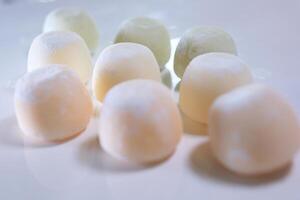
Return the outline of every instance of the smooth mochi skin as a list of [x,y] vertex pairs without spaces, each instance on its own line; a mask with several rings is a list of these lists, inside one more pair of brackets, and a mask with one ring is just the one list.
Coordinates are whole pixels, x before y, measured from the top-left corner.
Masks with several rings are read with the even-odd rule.
[[292,159],[299,147],[300,136],[298,119],[295,113],[287,101],[280,95],[265,85],[257,84],[251,84],[237,89],[218,98],[211,108],[209,120],[209,134],[213,151],[218,160],[228,169],[236,173],[244,175],[259,175],[272,172],[281,168],[288,164]]
[[110,46],[104,49],[100,55],[97,61],[94,69],[92,86],[93,88],[93,92],[97,99],[102,102],[107,92],[115,85],[124,81],[135,79],[148,79],[152,80],[161,81],[159,67],[153,54],[148,48],[142,45],[134,43],[119,43]]
[[176,74],[181,79],[185,70],[191,60],[197,56],[207,53],[214,52],[223,52],[233,54],[237,54],[236,46],[232,38],[228,33],[223,30],[219,28],[215,27],[203,26],[205,27],[195,27],[185,32],[180,41],[176,49],[174,59],[174,70]]
[[49,32],[41,34],[34,39],[31,45],[28,55],[28,71],[30,72],[34,70],[48,65],[55,64],[60,64],[65,65],[69,67],[75,71],[79,76],[83,83],[87,83],[91,76],[92,71],[92,67],[91,58],[89,51],[85,43],[81,37],[77,34],[72,32],[58,31],[53,32]]
[[132,80],[119,84],[110,90],[105,98],[101,112],[99,128],[100,140],[102,146],[104,150],[116,158],[143,164],[160,161],[168,157],[174,152],[182,134],[182,124],[179,111],[175,102],[172,97],[171,91],[165,86],[155,81],[138,79],[140,80]]
[[237,87],[250,83],[252,80],[252,75],[249,68],[241,59],[234,55],[225,53],[210,53],[201,55],[193,59],[187,68],[181,82],[179,96],[179,104],[181,111],[191,119],[198,122],[207,123],[208,119],[208,112],[211,105],[216,98],[221,95]]
[[45,20],[43,30],[44,32],[57,31],[69,31],[74,32],[78,34],[83,38],[91,52],[94,52],[98,46],[99,34],[96,26],[93,19],[88,15],[85,11],[78,8],[60,8],[54,10],[48,14]]
[[80,80],[76,73],[66,67],[59,65],[51,65],[36,70],[32,72],[28,73],[17,82],[14,99],[15,105],[15,110],[19,125],[24,134],[32,138],[36,138],[48,141],[57,141],[69,138],[83,131],[86,127],[92,114],[93,109],[91,99],[85,86]]
[[181,111],[181,116],[183,125],[183,129],[185,133],[187,133],[195,135],[206,135],[207,133],[207,124],[199,122],[193,120],[188,117]]
[[115,43],[125,42],[129,42],[138,43],[147,46],[154,54],[161,69],[163,69],[165,64],[167,63],[170,57],[171,50],[170,37],[167,28],[158,20],[146,17],[138,17],[136,18],[130,19],[122,24],[117,35],[115,39]]

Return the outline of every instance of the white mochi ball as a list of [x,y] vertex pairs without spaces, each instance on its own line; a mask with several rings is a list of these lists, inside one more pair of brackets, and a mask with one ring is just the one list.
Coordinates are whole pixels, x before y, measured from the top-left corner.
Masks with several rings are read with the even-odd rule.
[[91,100],[85,85],[81,82],[77,74],[68,68],[60,65],[51,65],[36,70],[25,75],[17,82],[14,99],[15,105],[15,110],[19,125],[24,134],[30,137],[53,141],[69,138],[83,131],[86,127],[92,114],[93,108]]
[[56,31],[69,31],[74,32],[78,34],[83,38],[91,52],[95,52],[96,48],[98,47],[98,43],[99,37],[98,31],[94,21],[85,11],[78,8],[60,8],[54,10],[48,14],[44,22],[43,32]]
[[67,66],[73,69],[79,76],[81,80],[85,83],[89,80],[92,72],[92,67],[91,58],[90,54],[86,45],[80,36],[73,32],[55,31],[41,34],[34,39],[31,45],[28,55],[28,70],[29,72],[39,68],[44,67],[50,64],[62,64]]
[[95,97],[102,102],[106,94],[113,86],[124,81],[135,79],[149,79],[159,81],[161,80],[159,67],[153,54],[148,48],[142,45],[135,43],[119,43],[110,46],[104,49],[100,55],[97,61],[94,69],[92,86]]
[[188,66],[180,84],[179,97],[179,104],[181,111],[185,113],[190,118],[195,121],[203,123],[207,123],[208,119],[208,112],[211,105],[217,97],[237,87],[252,82],[252,75],[249,68],[241,59],[234,55],[225,53],[209,53],[207,54],[201,55],[193,59]]
[[170,41],[170,37],[167,28],[158,20],[146,17],[138,17],[129,20],[125,22],[121,25],[120,29],[115,39],[115,43],[124,42],[129,42],[138,43],[147,46],[154,54],[160,67],[164,69],[164,65],[169,61],[171,49]]
[[110,90],[105,98],[101,112],[99,130],[101,144],[104,150],[113,156],[117,158],[140,163],[149,163],[159,161],[165,159],[174,152],[182,134],[182,124],[179,111],[175,102],[172,97],[171,91],[162,84],[155,81],[138,79],[125,82],[119,84]]
[[185,32],[180,41],[176,49],[174,59],[174,70],[176,74],[181,79],[183,75],[186,68],[192,59],[199,55],[212,52],[223,52],[227,53],[236,54],[236,47],[234,42],[232,38],[228,33],[221,29],[216,27],[209,27],[203,26],[205,27],[196,27],[189,30]]
[[300,135],[300,130],[297,116],[287,101],[280,95],[268,87],[260,84],[252,84],[237,89],[220,97],[216,100],[211,108],[209,120],[209,134],[211,141],[212,148],[216,157],[225,167],[234,172],[245,175],[258,175],[268,173],[281,168],[288,164],[292,159],[299,147]]

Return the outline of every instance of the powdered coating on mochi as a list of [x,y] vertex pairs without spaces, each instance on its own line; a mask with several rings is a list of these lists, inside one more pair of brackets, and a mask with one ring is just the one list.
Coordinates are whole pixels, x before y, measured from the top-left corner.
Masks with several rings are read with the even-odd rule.
[[40,35],[36,38],[33,40],[40,40],[40,44],[51,53],[55,53],[53,52],[57,49],[63,48],[64,46],[71,45],[77,42],[77,40],[79,40],[83,41],[82,38],[78,37],[78,35],[74,33],[70,32],[67,34],[64,32],[49,32],[42,35]]
[[44,67],[48,65],[57,64],[65,65],[69,67],[75,71],[83,82],[86,83],[90,77],[92,69],[91,57],[88,49],[85,43],[81,37],[75,33],[71,32],[61,31],[54,31],[41,34],[34,39],[32,43],[28,54],[28,58],[27,65],[28,71],[32,71],[39,68]]
[[38,138],[44,140],[49,140],[54,141],[68,138],[83,131],[86,127],[92,114],[92,103],[90,97],[86,88],[77,75],[77,74],[68,68],[61,65],[49,65],[28,73],[20,79],[16,86],[14,102],[17,119],[20,128],[24,134],[33,138]]
[[[105,99],[106,102],[106,107],[111,105],[122,108],[128,107],[128,110],[134,111],[134,115],[141,117],[145,114],[151,111],[151,105],[155,104],[156,103],[165,99],[164,95],[165,96],[169,95],[170,91],[166,88],[163,89],[166,95],[159,93],[158,95],[162,98],[157,98],[159,97],[152,95],[156,93],[157,89],[152,85],[157,83],[147,82],[145,80],[145,83],[143,83],[143,89],[142,91],[140,86],[136,84],[131,84],[131,86],[129,90],[127,85],[122,84],[118,85],[118,89],[119,91],[126,90],[126,95],[121,92],[115,92],[113,98],[107,97],[109,98]],[[159,113],[154,113],[154,116],[156,116],[158,120],[157,121],[159,122],[161,118],[162,120],[163,115],[160,115],[165,111],[160,109]],[[119,100],[122,99],[121,101]]]
[[[216,80],[224,78],[224,76],[235,76],[235,78],[243,78],[243,77],[239,75],[243,74],[249,67],[238,57],[234,56],[230,54],[222,53],[214,53],[214,55],[217,55],[217,60],[215,57],[211,56],[212,54],[203,55],[201,58],[201,70],[206,71],[206,73],[210,76],[214,77]],[[196,73],[187,73],[188,78],[193,78],[195,81],[199,79],[198,74]],[[251,74],[250,70],[249,73]]]
[[[77,74],[75,72],[71,71],[64,65],[50,65],[44,67],[49,67],[49,69],[47,70],[36,70],[31,73],[25,74],[22,78],[18,80],[16,88],[16,93],[15,91],[16,98],[21,99],[25,101],[34,103],[47,97],[52,94],[44,91],[49,91],[53,90],[55,85],[50,84],[48,83],[54,81],[66,82],[70,80],[70,78],[79,78]],[[70,93],[72,92],[71,88],[69,89]],[[64,86],[68,86],[67,82]],[[42,92],[37,92],[40,91]]]
[[163,85],[154,81],[138,79],[128,81],[117,85],[110,90],[104,100],[100,118],[99,131],[102,147],[110,154],[117,158],[131,161],[139,163],[145,163],[158,161],[165,158],[174,151],[181,136],[182,126],[179,112],[175,102],[172,98],[171,92]]

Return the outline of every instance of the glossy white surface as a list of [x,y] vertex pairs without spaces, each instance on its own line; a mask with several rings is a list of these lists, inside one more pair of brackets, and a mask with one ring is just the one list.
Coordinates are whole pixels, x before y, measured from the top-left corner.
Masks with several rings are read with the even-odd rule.
[[300,178],[300,152],[294,160],[293,164],[288,168],[275,175],[257,179],[240,178],[229,173],[213,160],[207,144],[207,137],[198,135],[185,134],[175,154],[169,159],[155,166],[143,168],[115,161],[101,150],[97,141],[94,122],[90,122],[90,128],[77,137],[64,143],[55,145],[39,145],[22,139],[20,131],[17,126],[13,110],[13,88],[14,82],[26,69],[26,57],[31,40],[42,31],[43,20],[47,13],[54,8],[67,5],[78,6],[87,9],[96,20],[100,33],[100,43],[101,49],[112,42],[120,23],[127,18],[141,15],[145,15],[161,19],[170,29],[172,38],[177,38],[188,28],[194,25],[214,25],[221,26],[233,36],[237,45],[239,55],[252,66],[256,77],[261,81],[268,83],[282,92],[291,101],[300,115],[300,100],[299,59],[300,33],[299,18],[300,2],[296,0],[283,1],[279,0],[251,1],[242,1],[232,0],[224,1],[214,0],[206,1],[202,0],[192,1],[182,0],[166,1],[156,0],[144,2],[138,0],[118,1],[102,1],[98,0],[70,1],[40,0],[41,4],[36,0],[1,0],[0,5],[0,112],[0,199],[60,200],[95,199],[115,200],[122,199],[138,200],[169,199],[175,200],[212,199],[248,200],[259,199],[264,200],[268,199],[277,200],[285,199],[300,200],[299,186]]

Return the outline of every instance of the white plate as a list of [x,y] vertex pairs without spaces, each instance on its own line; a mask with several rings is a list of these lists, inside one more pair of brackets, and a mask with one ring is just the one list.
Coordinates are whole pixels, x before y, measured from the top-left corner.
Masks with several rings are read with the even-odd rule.
[[[137,167],[114,160],[103,152],[99,146],[96,135],[95,122],[91,122],[88,130],[72,140],[58,145],[38,146],[23,140],[20,131],[17,126],[13,110],[13,89],[14,81],[26,70],[26,54],[32,38],[40,32],[45,15],[54,8],[66,5],[78,6],[87,9],[96,20],[100,30],[101,49],[111,43],[119,25],[123,20],[134,16],[145,15],[161,19],[169,28],[174,42],[188,28],[195,25],[219,25],[233,35],[238,47],[239,55],[252,66],[254,72],[259,80],[270,84],[279,90],[291,101],[299,114],[300,108],[300,81],[299,77],[300,69],[300,27],[299,23],[300,15],[300,2],[296,0],[284,1],[277,0],[227,1],[212,0],[208,1],[200,0],[190,1],[184,0],[164,1],[160,0],[146,1],[136,0],[103,2],[99,0],[73,1],[49,1],[43,0],[41,4],[36,0],[2,0],[0,4],[0,162],[0,199],[44,200],[53,199],[71,200],[87,199],[91,200],[96,199],[114,200],[118,199],[139,200],[170,199],[174,200],[189,199],[212,199],[249,200],[258,199],[265,200],[269,199],[276,200],[286,199],[291,200],[299,200],[300,168],[300,154],[295,158],[291,167],[271,176],[258,179],[247,179],[238,177],[229,173],[214,161],[208,148],[207,137],[185,134],[175,154],[168,160],[158,165],[146,168]],[[4,5],[4,1],[10,4]]]

